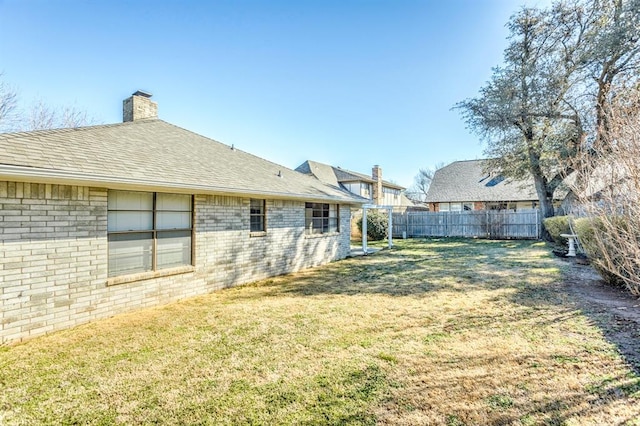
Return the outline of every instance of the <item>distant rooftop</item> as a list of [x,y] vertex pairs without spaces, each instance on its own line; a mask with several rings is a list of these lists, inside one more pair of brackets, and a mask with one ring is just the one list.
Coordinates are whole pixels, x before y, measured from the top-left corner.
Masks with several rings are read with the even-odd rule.
[[508,179],[499,174],[491,174],[484,171],[483,166],[483,160],[470,160],[466,161],[456,161],[436,171],[426,197],[426,202],[454,202],[477,201],[523,201],[534,200],[538,198],[532,178],[519,181]]

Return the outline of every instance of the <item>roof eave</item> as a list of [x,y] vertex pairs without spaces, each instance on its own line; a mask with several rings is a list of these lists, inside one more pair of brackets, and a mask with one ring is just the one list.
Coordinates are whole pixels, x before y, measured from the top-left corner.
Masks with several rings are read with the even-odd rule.
[[251,197],[261,196],[276,199],[284,199],[312,201],[331,201],[340,203],[360,206],[368,202],[345,194],[345,198],[331,195],[287,193],[272,191],[264,191],[236,188],[218,187],[207,185],[188,184],[177,182],[161,182],[145,179],[136,179],[108,176],[104,176],[82,173],[48,169],[0,164],[0,180],[53,184],[100,187],[112,189],[158,191],[170,191],[180,193],[211,195],[246,196]]

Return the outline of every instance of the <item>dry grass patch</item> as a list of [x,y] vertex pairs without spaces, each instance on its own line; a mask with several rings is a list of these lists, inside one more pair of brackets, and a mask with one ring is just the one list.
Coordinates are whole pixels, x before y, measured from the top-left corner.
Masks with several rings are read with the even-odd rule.
[[405,424],[557,424],[640,424],[640,380],[597,326],[561,289],[562,272],[542,243],[459,240],[400,241],[397,247],[365,258],[350,259],[293,275],[281,277],[162,307],[119,316],[0,350],[0,423],[9,424]]

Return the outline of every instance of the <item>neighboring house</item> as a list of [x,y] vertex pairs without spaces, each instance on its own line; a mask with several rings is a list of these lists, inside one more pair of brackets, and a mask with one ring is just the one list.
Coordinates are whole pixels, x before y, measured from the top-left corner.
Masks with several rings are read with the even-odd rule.
[[471,160],[454,162],[436,171],[425,199],[431,211],[498,210],[510,209],[515,210],[537,208],[539,203],[533,180],[515,181],[505,178],[498,173],[488,173],[483,170],[483,160]]
[[322,182],[333,187],[345,189],[354,194],[369,200],[371,204],[382,206],[392,206],[397,209],[405,209],[414,205],[406,196],[404,193],[405,188],[388,181],[382,180],[382,170],[380,166],[376,165],[373,167],[371,176],[355,172],[313,161],[307,160],[295,169],[296,171],[310,175],[315,177]]
[[364,201],[343,190],[325,185],[320,181],[157,119],[157,106],[145,92],[137,92],[123,103],[124,123],[79,128],[0,134],[0,272],[1,292],[0,343],[19,340],[139,308],[161,304],[268,277],[300,270],[346,257],[350,249],[349,223],[351,208],[360,208]]
[[564,179],[562,189],[566,194],[562,201],[560,214],[571,214],[579,216],[585,215],[589,211],[611,208],[617,208],[607,204],[613,204],[619,207],[634,203],[628,199],[628,194],[636,194],[637,180],[630,177],[629,170],[625,165],[616,163],[602,163],[588,170],[575,171]]

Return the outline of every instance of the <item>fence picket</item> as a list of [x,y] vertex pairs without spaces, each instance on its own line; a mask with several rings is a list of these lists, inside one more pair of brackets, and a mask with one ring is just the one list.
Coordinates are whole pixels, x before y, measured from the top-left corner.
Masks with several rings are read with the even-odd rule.
[[540,239],[540,217],[538,208],[514,211],[504,210],[466,211],[458,212],[415,212],[393,213],[392,224],[393,238],[401,237],[405,231],[407,237],[467,237],[501,239]]

